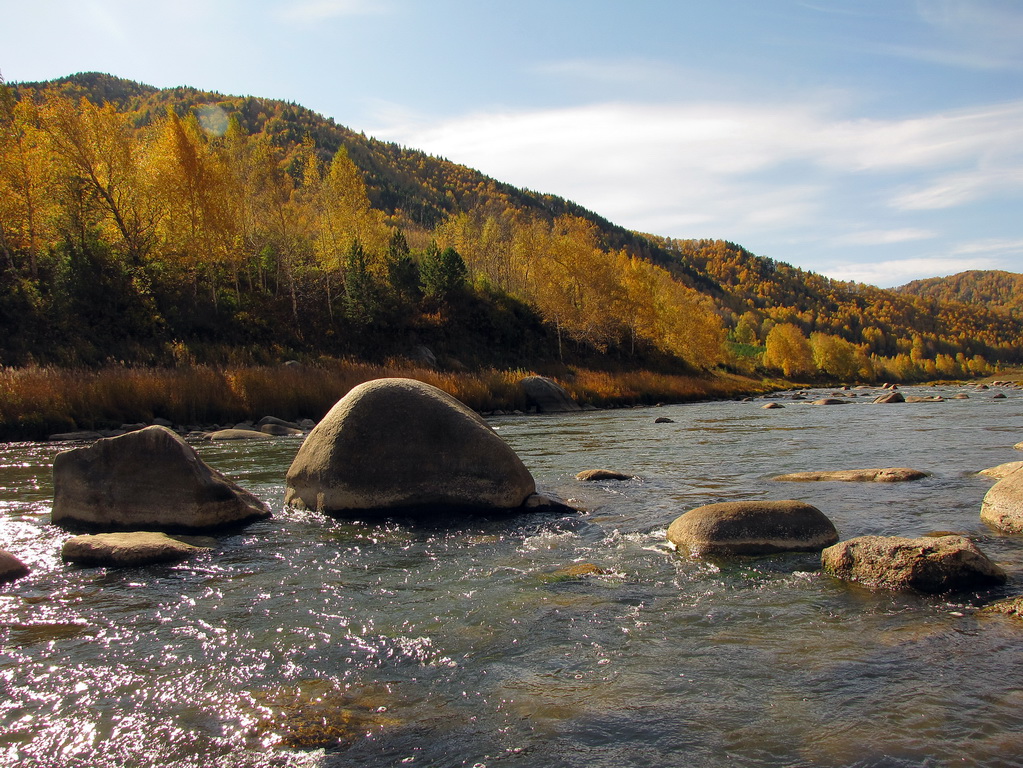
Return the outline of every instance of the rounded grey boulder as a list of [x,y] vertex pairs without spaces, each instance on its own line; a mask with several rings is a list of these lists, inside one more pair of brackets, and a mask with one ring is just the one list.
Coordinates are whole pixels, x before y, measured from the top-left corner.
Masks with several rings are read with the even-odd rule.
[[412,379],[377,379],[357,386],[341,399],[307,437],[287,473],[286,504],[333,513],[425,509],[446,507],[487,510],[519,509],[535,491],[534,480],[517,455],[478,414],[438,388]]
[[839,543],[822,551],[822,565],[824,570],[841,579],[857,582],[869,587],[891,589],[910,589],[931,593],[974,589],[1005,583],[1006,574],[965,537],[954,535],[936,537],[912,538],[876,536],[863,536]]
[[60,452],[53,461],[54,499],[51,520],[57,524],[116,530],[200,530],[242,524],[270,516],[270,511],[264,503],[203,462],[193,448],[172,431],[159,425],[122,435],[98,440],[93,445]]
[[551,379],[539,376],[529,376],[520,380],[520,385],[523,389],[529,402],[536,407],[539,412],[546,413],[580,411],[581,407],[571,397],[565,389]]
[[1017,469],[999,480],[989,489],[983,498],[980,515],[981,520],[1001,531],[1016,534],[1023,533],[1023,469]]
[[699,556],[757,555],[789,551],[818,551],[838,541],[838,535],[834,525],[818,508],[795,500],[769,501],[757,500],[716,503],[695,508],[676,519],[668,528],[667,539],[678,548]]
[[161,532],[145,532],[139,531],[76,536],[66,541],[62,548],[62,559],[68,562],[91,566],[107,565],[118,567],[130,567],[179,561],[199,552],[207,550],[216,545],[216,539],[203,540],[199,537],[173,537]]

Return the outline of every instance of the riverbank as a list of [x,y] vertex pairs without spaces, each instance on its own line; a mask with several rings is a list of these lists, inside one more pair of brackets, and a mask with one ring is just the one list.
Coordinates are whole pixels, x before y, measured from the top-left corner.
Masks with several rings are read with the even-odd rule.
[[[408,364],[379,365],[332,359],[311,366],[292,363],[277,366],[141,368],[113,367],[91,370],[38,367],[0,369],[0,441],[37,440],[54,433],[112,428],[160,419],[183,425],[227,424],[272,415],[288,420],[319,419],[340,397],[357,384],[376,378],[397,376],[417,379],[435,385],[480,412],[528,410],[529,404],[518,381],[534,372],[521,370],[442,371]],[[730,374],[700,376],[668,374],[645,371],[613,372],[576,369],[555,378],[580,404],[603,408],[663,402],[690,402],[761,394],[783,385]]]

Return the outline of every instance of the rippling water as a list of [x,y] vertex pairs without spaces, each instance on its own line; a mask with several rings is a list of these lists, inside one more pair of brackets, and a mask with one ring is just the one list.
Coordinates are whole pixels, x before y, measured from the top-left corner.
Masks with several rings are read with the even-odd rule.
[[[976,614],[976,605],[1023,589],[1023,537],[999,536],[978,521],[980,501],[992,482],[973,473],[1023,456],[1011,447],[1023,438],[1023,391],[1008,391],[1006,400],[970,390],[970,399],[931,404],[818,406],[788,401],[784,410],[762,410],[759,403],[724,402],[554,416],[496,418],[491,423],[522,457],[542,488],[577,501],[588,513],[569,517],[536,515],[432,525],[406,520],[365,523],[282,509],[283,478],[298,441],[200,446],[204,459],[271,503],[275,517],[220,539],[220,549],[178,565],[122,570],[65,567],[58,552],[68,534],[49,525],[51,459],[65,445],[0,445],[0,544],[30,564],[32,575],[0,589],[0,764],[24,766],[587,766],[991,766],[1023,764],[1023,624]],[[845,538],[865,534],[921,535],[936,530],[965,532],[1011,575],[1005,589],[953,597],[871,592],[823,576],[812,554],[709,562],[683,558],[664,545],[665,528],[679,514],[703,503],[746,498],[801,499],[823,509]],[[908,484],[778,483],[770,478],[787,471],[909,465],[932,475]],[[639,479],[624,483],[576,483],[574,473],[593,467],[635,472]],[[603,574],[572,578],[559,570],[590,563]]]

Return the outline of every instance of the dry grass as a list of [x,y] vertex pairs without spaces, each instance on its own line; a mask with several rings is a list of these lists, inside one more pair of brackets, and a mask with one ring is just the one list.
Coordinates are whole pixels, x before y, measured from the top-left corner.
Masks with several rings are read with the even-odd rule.
[[[271,414],[286,419],[319,418],[352,387],[369,380],[387,377],[415,378],[438,387],[478,411],[527,409],[527,402],[518,381],[531,372],[488,370],[469,372],[447,372],[412,366],[405,361],[380,366],[352,361],[325,360],[308,366],[267,366],[151,368],[112,367],[98,370],[77,370],[43,367],[0,369],[0,439],[38,439],[55,432],[116,427],[124,423],[150,422],[158,416],[177,424],[202,426],[230,423]],[[600,407],[666,401],[672,402],[731,397],[768,389],[751,380],[733,376],[703,377],[666,375],[642,371],[616,374],[581,370],[559,381],[580,402]]]

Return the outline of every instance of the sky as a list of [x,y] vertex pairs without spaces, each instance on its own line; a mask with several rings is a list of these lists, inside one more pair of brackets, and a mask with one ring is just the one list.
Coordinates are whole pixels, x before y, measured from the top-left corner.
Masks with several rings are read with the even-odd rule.
[[669,237],[726,239],[759,254],[831,277],[888,287],[972,269],[1023,271],[1023,2],[1016,0],[178,0],[160,3],[125,0],[0,0],[0,71],[8,82],[48,80],[77,72],[98,71],[160,87],[185,85],[226,94],[283,99],[303,105],[357,131],[461,163],[516,186],[565,197],[628,229]]

